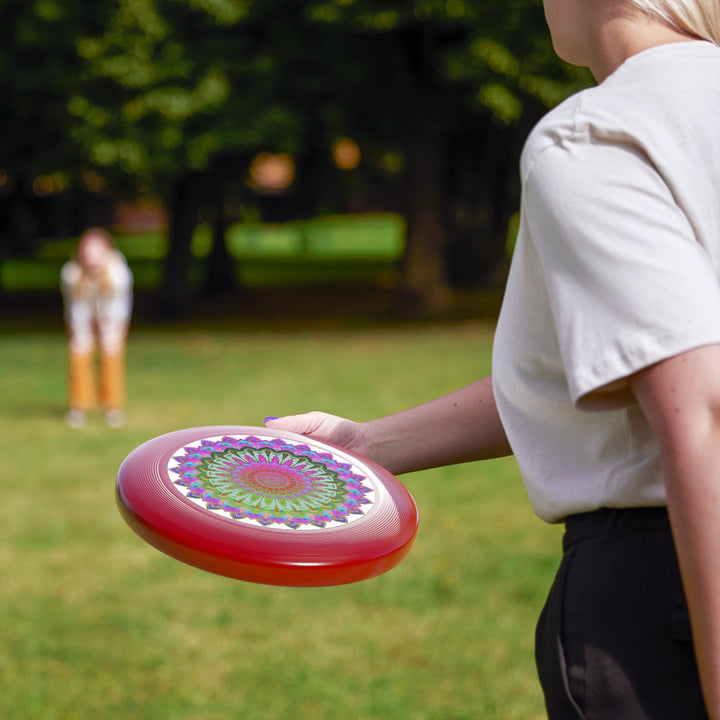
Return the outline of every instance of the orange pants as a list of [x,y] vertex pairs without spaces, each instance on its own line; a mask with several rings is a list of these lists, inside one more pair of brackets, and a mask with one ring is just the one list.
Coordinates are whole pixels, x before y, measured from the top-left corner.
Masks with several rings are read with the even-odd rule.
[[79,352],[71,349],[69,355],[69,408],[87,412],[99,401],[104,411],[123,409],[125,398],[125,349],[124,345],[110,352],[101,348],[99,367],[99,387],[96,382],[95,361],[95,351]]

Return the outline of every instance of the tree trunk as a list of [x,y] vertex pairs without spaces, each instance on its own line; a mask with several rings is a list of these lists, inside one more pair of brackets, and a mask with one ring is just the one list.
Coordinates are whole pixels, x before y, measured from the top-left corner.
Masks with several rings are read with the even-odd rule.
[[203,291],[206,296],[219,296],[234,291],[237,287],[236,263],[228,250],[226,237],[227,225],[225,210],[225,196],[222,178],[219,178],[215,190],[214,202],[215,206],[215,215],[212,228],[212,244],[206,263]]
[[407,143],[407,165],[408,175],[406,187],[407,194],[407,244],[403,264],[403,275],[404,289],[410,298],[414,297],[423,313],[433,315],[442,313],[448,306],[448,288],[445,269],[445,252],[448,230],[445,218],[447,199],[443,190],[441,180],[445,158],[436,137],[430,132],[421,132]]
[[509,219],[519,206],[519,184],[517,178],[519,151],[516,141],[517,128],[495,128],[490,119],[478,118],[476,125],[463,133],[458,133],[454,139],[454,146],[450,154],[453,160],[451,190],[452,199],[453,235],[447,247],[446,262],[448,280],[453,287],[466,288],[478,287],[496,280],[506,268],[506,243]]
[[395,57],[395,66],[404,132],[401,140],[405,158],[405,211],[407,222],[407,242],[403,265],[403,292],[412,309],[431,316],[441,314],[449,304],[449,292],[445,270],[445,249],[448,235],[447,213],[449,204],[446,189],[447,172],[448,130],[447,114],[441,93],[432,81],[432,53],[428,56],[426,44],[433,39],[426,36],[422,26],[398,34]]
[[180,178],[173,188],[169,211],[168,250],[163,266],[163,274],[157,298],[157,311],[160,319],[170,319],[186,315],[192,303],[192,295],[190,281],[190,272],[192,264],[192,256],[191,243],[193,234],[197,226],[201,197],[199,190],[200,177],[196,174],[190,173]]

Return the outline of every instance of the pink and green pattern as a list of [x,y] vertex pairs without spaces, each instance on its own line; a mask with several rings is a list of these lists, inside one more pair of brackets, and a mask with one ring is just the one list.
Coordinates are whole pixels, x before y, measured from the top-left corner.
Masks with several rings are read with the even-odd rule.
[[345,525],[363,516],[373,505],[375,492],[370,480],[359,473],[353,464],[336,459],[332,454],[315,450],[305,444],[294,444],[279,438],[225,436],[203,439],[198,443],[180,449],[172,458],[168,466],[169,473],[179,476],[172,481],[189,500],[232,519],[261,526],[297,530],[311,530]]

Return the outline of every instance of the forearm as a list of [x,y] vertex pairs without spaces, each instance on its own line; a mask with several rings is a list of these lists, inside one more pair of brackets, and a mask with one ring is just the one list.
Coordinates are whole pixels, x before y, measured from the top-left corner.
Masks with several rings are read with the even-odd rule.
[[720,344],[699,348],[666,360],[639,373],[631,381],[633,390],[658,440],[661,453],[668,507],[693,629],[693,636],[700,675],[711,720],[720,720]]
[[509,455],[511,451],[495,404],[491,378],[487,377],[450,394],[398,413],[362,424],[361,428],[370,456],[377,462],[396,474],[446,465]]
[[713,440],[709,438],[689,456],[678,457],[673,463],[666,463],[665,473],[668,506],[693,628],[693,636],[700,675],[711,720],[720,720],[720,432],[715,431]]

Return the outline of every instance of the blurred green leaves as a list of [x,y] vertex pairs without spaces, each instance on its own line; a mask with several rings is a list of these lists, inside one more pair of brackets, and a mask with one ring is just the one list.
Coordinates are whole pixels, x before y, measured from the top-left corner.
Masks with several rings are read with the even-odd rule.
[[443,101],[451,118],[449,127],[491,122],[503,127],[518,123],[532,106],[550,107],[589,82],[586,74],[561,63],[554,57],[543,20],[541,0],[508,0],[503,3],[479,3],[466,0],[101,0],[90,4],[74,0],[7,0],[0,9],[0,168],[28,174],[93,167],[108,176],[122,175],[145,186],[162,187],[187,169],[206,170],[220,156],[250,157],[260,151],[304,153],[310,136],[324,136],[328,143],[344,135],[358,137],[377,158],[397,152],[397,140],[405,132],[395,111],[406,98],[395,60],[405,46],[416,72]]

